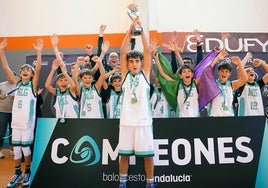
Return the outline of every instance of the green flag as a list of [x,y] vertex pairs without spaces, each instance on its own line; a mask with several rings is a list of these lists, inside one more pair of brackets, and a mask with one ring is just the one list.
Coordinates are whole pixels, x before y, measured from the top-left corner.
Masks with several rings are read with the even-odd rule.
[[160,84],[164,94],[168,102],[170,107],[175,111],[177,110],[177,99],[178,85],[182,80],[180,77],[175,74],[173,74],[171,66],[169,60],[159,51],[158,50],[158,54],[160,62],[160,63],[164,72],[171,77],[175,81],[169,81],[163,78],[160,74],[157,68],[156,75]]

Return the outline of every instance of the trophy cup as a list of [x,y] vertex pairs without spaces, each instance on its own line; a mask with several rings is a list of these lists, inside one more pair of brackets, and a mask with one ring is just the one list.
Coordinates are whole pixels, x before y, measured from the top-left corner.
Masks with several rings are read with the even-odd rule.
[[[127,13],[131,20],[136,19],[139,17],[138,14],[138,5],[134,4],[131,4],[127,6]],[[142,27],[141,27],[137,25],[133,27],[132,34],[136,36],[140,35],[141,34],[143,30]]]

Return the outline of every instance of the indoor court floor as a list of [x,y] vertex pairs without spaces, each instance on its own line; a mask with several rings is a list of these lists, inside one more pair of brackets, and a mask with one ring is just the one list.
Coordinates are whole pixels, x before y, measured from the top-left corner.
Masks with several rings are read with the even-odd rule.
[[[14,156],[11,156],[7,153],[9,153],[9,149],[3,149],[2,152],[6,158],[0,159],[0,188],[6,188],[8,183],[13,175],[14,173]],[[24,163],[22,163],[22,169],[24,172]],[[21,188],[21,185],[20,185],[16,187],[19,188]]]

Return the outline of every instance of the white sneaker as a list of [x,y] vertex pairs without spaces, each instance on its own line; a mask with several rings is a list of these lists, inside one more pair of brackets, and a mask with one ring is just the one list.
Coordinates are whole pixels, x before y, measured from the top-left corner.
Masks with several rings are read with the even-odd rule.
[[19,175],[15,174],[11,179],[7,186],[7,188],[14,188],[20,183],[23,181],[23,174],[22,173]]
[[30,176],[31,172],[27,172],[29,173],[25,173],[23,178],[22,187],[28,187],[30,184]]
[[1,150],[0,151],[0,159],[6,158],[5,157]]

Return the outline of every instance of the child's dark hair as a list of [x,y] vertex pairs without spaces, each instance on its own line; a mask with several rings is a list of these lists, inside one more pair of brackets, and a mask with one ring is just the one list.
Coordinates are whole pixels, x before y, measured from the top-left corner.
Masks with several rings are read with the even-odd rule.
[[122,80],[121,74],[119,73],[115,73],[111,76],[110,80],[111,84],[115,79],[119,79]]
[[60,79],[65,78],[65,75],[62,73],[61,73],[57,75],[56,81],[58,81]]
[[143,60],[143,56],[142,52],[136,50],[132,50],[130,51],[126,54],[126,58],[127,62],[130,58],[137,58],[138,57],[142,60]]
[[177,74],[181,74],[184,69],[190,69],[192,73],[193,71],[192,67],[188,64],[184,64],[177,70]]
[[22,70],[22,69],[27,68],[31,70],[33,75],[34,75],[35,70],[34,67],[29,64],[24,64],[20,67],[19,72],[20,74]]
[[218,71],[222,69],[228,69],[231,73],[232,71],[232,65],[228,62],[224,60],[222,61],[218,64]]
[[85,68],[81,70],[79,74],[79,76],[80,80],[83,76],[88,75],[94,77],[94,75],[93,71],[87,68]]

